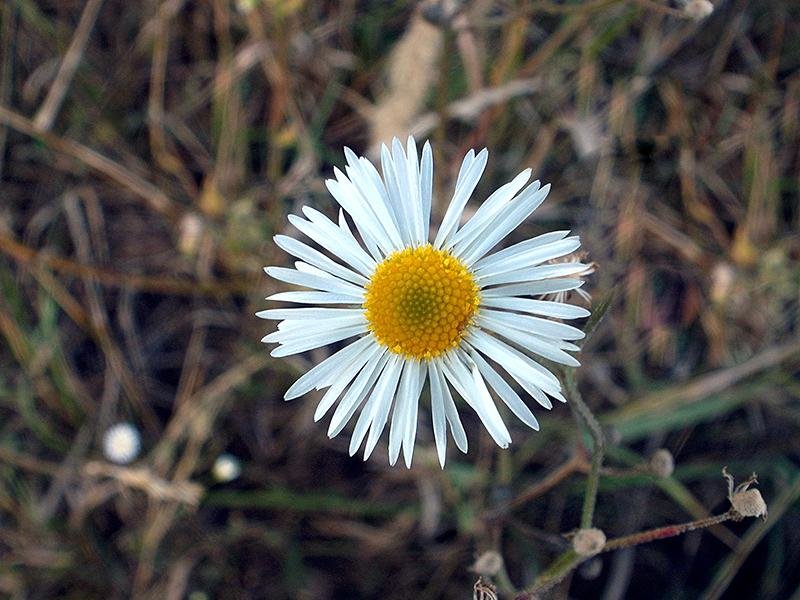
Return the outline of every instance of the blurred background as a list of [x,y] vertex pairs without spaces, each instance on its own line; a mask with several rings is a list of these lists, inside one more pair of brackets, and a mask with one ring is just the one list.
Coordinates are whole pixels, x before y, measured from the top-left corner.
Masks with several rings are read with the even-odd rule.
[[509,242],[559,228],[578,233],[596,270],[585,285],[596,311],[610,299],[610,308],[580,355],[577,385],[603,427],[606,451],[594,523],[610,538],[728,511],[724,465],[740,482],[756,471],[770,515],[596,556],[544,593],[551,598],[800,598],[800,313],[800,6],[797,2],[732,0],[445,1],[420,3],[304,0],[4,0],[0,13],[0,596],[16,599],[187,598],[471,598],[479,574],[488,576],[475,596],[509,598],[530,587],[567,548],[580,519],[592,443],[568,404],[537,412],[539,433],[508,417],[514,445],[499,451],[470,410],[462,410],[471,453],[450,452],[446,470],[436,461],[427,402],[423,401],[413,469],[388,467],[384,441],[368,463],[347,455],[349,431],[332,441],[312,419],[317,397],[283,402],[285,388],[329,349],[277,361],[259,341],[272,325],[253,316],[281,286],[263,277],[262,266],[290,264],[271,242],[303,204],[336,214],[323,182],[343,161],[343,145],[370,156],[381,141],[411,133],[434,144],[435,214],[442,216],[463,154],[471,147],[490,149],[489,164],[475,196],[480,199],[527,167],[553,187],[548,200]]

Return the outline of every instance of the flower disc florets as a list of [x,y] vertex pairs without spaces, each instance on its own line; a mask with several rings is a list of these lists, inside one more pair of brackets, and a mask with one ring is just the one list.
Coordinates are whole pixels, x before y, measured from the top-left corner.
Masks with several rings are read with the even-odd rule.
[[393,253],[377,266],[366,289],[364,306],[369,327],[379,342],[395,353],[418,359],[431,359],[458,345],[466,328],[479,305],[479,290],[473,276],[463,263],[446,251],[434,249],[430,244],[414,248],[409,248]]

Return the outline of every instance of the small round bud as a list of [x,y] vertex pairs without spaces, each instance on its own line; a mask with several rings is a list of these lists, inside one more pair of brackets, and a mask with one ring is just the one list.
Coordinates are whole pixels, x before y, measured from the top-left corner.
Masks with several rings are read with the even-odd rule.
[[104,433],[102,442],[103,452],[106,458],[112,462],[119,464],[127,464],[135,460],[139,454],[141,446],[141,438],[137,429],[131,423],[123,422],[112,426]]
[[761,517],[766,520],[767,514],[767,507],[759,490],[755,489],[746,489],[732,494],[730,500],[733,510],[743,517]]
[[697,21],[701,21],[710,15],[714,9],[714,5],[708,0],[689,0],[683,9],[684,12],[688,17]]
[[595,528],[579,529],[573,537],[572,542],[573,548],[578,555],[583,556],[591,556],[601,551],[605,545],[606,541],[606,536],[602,530]]
[[670,451],[663,448],[658,450],[650,457],[649,464],[649,469],[655,476],[663,478],[671,476],[674,471],[675,465],[673,456]]
[[226,483],[234,480],[239,477],[241,470],[241,465],[239,460],[231,454],[221,454],[215,461],[212,468],[212,475],[217,482]]
[[502,555],[495,551],[486,551],[479,556],[471,568],[472,571],[477,573],[482,576],[491,577],[495,576],[502,569],[503,563]]

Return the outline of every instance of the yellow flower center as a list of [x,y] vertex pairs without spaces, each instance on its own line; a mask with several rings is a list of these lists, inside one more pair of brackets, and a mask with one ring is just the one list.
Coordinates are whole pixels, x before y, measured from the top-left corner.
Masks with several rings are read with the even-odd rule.
[[408,248],[391,254],[377,266],[367,287],[363,306],[370,329],[379,342],[395,353],[418,359],[431,359],[458,345],[479,304],[479,289],[473,276],[463,263],[447,252],[434,249],[430,244],[415,248]]

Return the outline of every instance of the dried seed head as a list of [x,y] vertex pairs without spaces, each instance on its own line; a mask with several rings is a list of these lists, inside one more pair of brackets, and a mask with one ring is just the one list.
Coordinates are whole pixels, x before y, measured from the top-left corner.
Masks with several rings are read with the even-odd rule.
[[483,576],[480,575],[473,588],[473,600],[498,600],[496,588],[492,583],[484,579]]
[[669,450],[663,448],[658,450],[650,457],[649,464],[649,469],[655,476],[663,478],[671,476],[674,471],[675,465],[673,456]]
[[572,539],[573,548],[578,555],[583,556],[591,556],[601,551],[605,545],[606,541],[606,536],[602,530],[595,528],[579,529],[574,535]]
[[495,551],[487,551],[480,555],[470,569],[482,576],[492,577],[496,575],[501,569],[503,565],[503,560],[501,555]]
[[755,489],[747,489],[734,494],[730,501],[734,510],[743,517],[760,517],[765,521],[767,517],[767,507],[759,490]]
[[732,509],[739,517],[739,519],[747,517],[760,517],[765,521],[767,517],[767,507],[760,492],[756,489],[749,489],[749,486],[757,482],[757,477],[755,473],[742,483],[734,487],[734,477],[727,471],[727,467],[723,467],[723,475],[728,483],[728,498],[731,504]]

